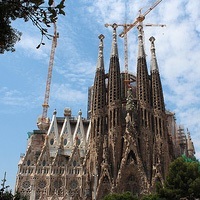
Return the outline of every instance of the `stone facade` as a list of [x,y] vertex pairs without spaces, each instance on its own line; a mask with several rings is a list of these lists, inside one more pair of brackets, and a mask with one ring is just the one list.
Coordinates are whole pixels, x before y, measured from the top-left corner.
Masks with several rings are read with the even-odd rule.
[[91,200],[95,199],[99,200],[108,193],[130,191],[134,194],[140,195],[152,192],[155,188],[155,184],[160,181],[162,184],[166,177],[170,163],[174,158],[184,154],[188,156],[194,156],[194,148],[189,132],[187,137],[183,130],[176,125],[174,114],[172,112],[166,111],[158,66],[156,58],[154,42],[156,38],[150,37],[151,47],[151,58],[150,75],[148,71],[143,41],[142,26],[138,27],[139,34],[138,37],[139,43],[138,47],[137,68],[137,72],[136,76],[129,74],[120,73],[120,67],[117,44],[117,25],[113,24],[113,36],[110,60],[109,72],[105,73],[104,67],[103,48],[104,35],[99,36],[100,41],[97,65],[94,84],[89,91],[88,104],[88,119],[83,119],[81,110],[76,118],[71,116],[71,109],[64,109],[64,117],[56,117],[56,110],[54,113],[48,130],[35,130],[29,136],[28,146],[25,155],[21,157],[16,182],[16,190],[26,195],[32,200],[68,200],[72,199],[76,200],[81,199]]

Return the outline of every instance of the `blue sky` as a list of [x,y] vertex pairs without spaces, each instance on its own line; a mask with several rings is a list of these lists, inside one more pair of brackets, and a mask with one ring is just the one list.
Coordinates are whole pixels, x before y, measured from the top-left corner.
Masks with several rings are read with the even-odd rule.
[[[132,23],[137,16],[140,8],[144,12],[155,2],[151,0],[137,0],[133,1],[129,0],[95,0],[66,0],[66,15],[59,18],[57,25],[58,31],[60,35],[56,51],[50,95],[48,115],[51,118],[54,109],[57,109],[58,116],[63,116],[63,111],[65,107],[71,107],[73,115],[77,115],[80,108],[86,117],[87,101],[87,91],[89,86],[93,84],[93,80],[97,61],[98,45],[99,43],[98,34],[105,34],[104,45],[105,70],[108,71],[109,59],[111,49],[112,29],[103,27],[105,23],[126,23]],[[165,28],[157,27],[144,27],[145,42],[148,65],[150,61],[150,45],[149,38],[153,35],[156,39],[155,43],[157,58],[163,86],[166,108],[176,113],[177,123],[182,124],[190,131],[196,150],[196,157],[200,159],[200,139],[199,135],[200,129],[200,64],[199,60],[200,56],[200,1],[188,0],[177,1],[171,0],[163,0],[158,6],[147,15],[144,24],[166,24]],[[44,96],[48,65],[51,45],[51,41],[45,40],[46,45],[37,50],[36,47],[40,41],[40,32],[30,23],[25,23],[21,20],[17,20],[13,25],[23,33],[21,40],[16,46],[16,52],[12,53],[7,52],[0,56],[0,65],[1,69],[0,82],[0,121],[1,135],[0,144],[1,148],[0,155],[0,177],[3,177],[5,170],[7,173],[7,184],[14,188],[15,180],[19,158],[21,153],[25,153],[27,142],[27,133],[37,128],[36,124],[37,118],[42,112],[42,105],[44,100]],[[135,74],[136,70],[137,46],[137,29],[133,28],[128,34],[129,48],[129,71]],[[118,38],[119,52],[121,66],[121,70],[124,70],[123,57],[123,39]],[[123,30],[119,26],[118,33]]]

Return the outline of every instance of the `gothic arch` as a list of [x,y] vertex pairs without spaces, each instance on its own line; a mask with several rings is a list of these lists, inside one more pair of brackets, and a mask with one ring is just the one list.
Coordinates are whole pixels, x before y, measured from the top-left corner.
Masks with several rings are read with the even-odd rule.
[[59,200],[58,196],[55,194],[54,194],[51,199],[52,200]]
[[133,161],[136,166],[137,164],[137,160],[134,152],[132,151],[134,150],[130,150],[130,151],[127,157],[127,164],[131,164]]
[[47,195],[46,194],[42,194],[39,199],[40,200],[48,200]]
[[161,178],[160,177],[156,177],[155,181],[155,185],[157,183],[162,183]]
[[111,187],[111,183],[112,185],[109,175],[105,173],[100,179],[99,181],[99,185],[97,189],[97,199],[100,199],[104,196],[110,193]]
[[125,191],[129,191],[133,194],[138,194],[140,190],[138,182],[138,177],[132,174],[128,176],[126,180],[127,180],[126,182]]
[[67,193],[69,192],[67,192],[62,199],[63,200],[69,200],[70,198],[69,194]]

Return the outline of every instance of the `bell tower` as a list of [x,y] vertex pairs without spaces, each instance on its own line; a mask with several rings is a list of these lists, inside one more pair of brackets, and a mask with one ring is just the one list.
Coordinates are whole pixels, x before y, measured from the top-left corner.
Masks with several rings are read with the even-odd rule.
[[118,171],[120,164],[121,157],[122,151],[121,153],[122,133],[122,111],[121,90],[120,69],[120,67],[118,54],[117,39],[117,34],[116,32],[117,24],[113,24],[112,29],[113,27],[113,32],[112,47],[111,52],[109,69],[108,78],[108,98],[107,96],[108,106],[108,147],[111,169],[113,179],[115,180],[117,176]]

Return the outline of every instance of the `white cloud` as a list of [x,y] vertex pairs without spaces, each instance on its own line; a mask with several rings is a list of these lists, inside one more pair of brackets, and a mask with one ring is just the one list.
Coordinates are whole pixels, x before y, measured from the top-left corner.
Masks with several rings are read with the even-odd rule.
[[65,102],[68,106],[69,105],[73,102],[86,102],[87,100],[87,93],[82,92],[80,89],[81,88],[74,88],[74,89],[68,84],[53,84],[52,91],[53,96],[54,100],[59,101]]
[[39,101],[38,97],[35,96],[35,94],[29,94],[27,95],[26,91],[22,91],[15,89],[11,89],[7,87],[1,87],[0,90],[0,106],[2,106],[1,112],[4,113],[4,112],[9,113],[11,112],[16,113],[23,110],[24,111],[26,110],[35,108],[38,105]]
[[24,99],[22,95],[19,91],[15,90],[10,90],[6,87],[2,87],[4,88],[0,88],[0,100],[1,104],[14,106],[19,105],[23,104],[21,103],[24,102]]
[[21,48],[25,52],[27,57],[35,57],[33,58],[41,60],[43,59],[47,60],[49,59],[50,51],[50,41],[44,40],[46,41],[45,45],[41,45],[39,49],[35,48],[39,45],[41,38],[35,36],[24,32],[22,36],[22,37],[21,41],[17,44],[16,48],[19,50],[18,48]]

